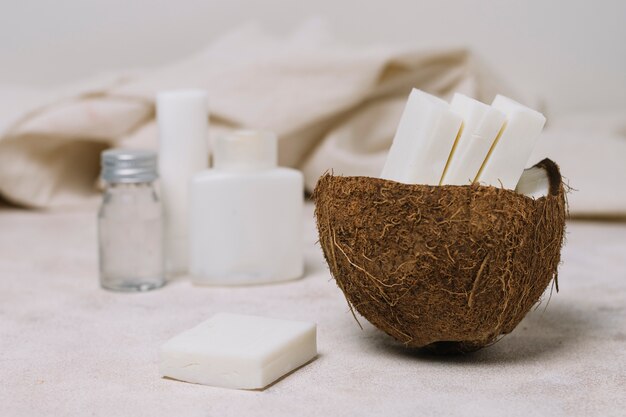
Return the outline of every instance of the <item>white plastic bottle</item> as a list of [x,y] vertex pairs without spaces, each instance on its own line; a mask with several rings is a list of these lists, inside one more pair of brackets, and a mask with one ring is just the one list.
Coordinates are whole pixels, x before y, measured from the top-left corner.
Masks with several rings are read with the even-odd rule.
[[277,138],[270,132],[239,131],[229,136],[218,138],[214,143],[214,168],[195,175],[190,183],[190,274],[194,283],[208,285],[234,285],[257,284],[296,279],[303,275],[302,228],[303,194],[303,177],[299,171],[277,166]]
[[189,199],[188,194],[189,185],[192,175],[208,168],[208,100],[206,92],[202,90],[173,90],[159,93],[157,97],[157,115],[159,134],[159,166],[160,184],[164,213],[164,240],[166,272],[170,276],[185,274],[188,268],[188,203]]

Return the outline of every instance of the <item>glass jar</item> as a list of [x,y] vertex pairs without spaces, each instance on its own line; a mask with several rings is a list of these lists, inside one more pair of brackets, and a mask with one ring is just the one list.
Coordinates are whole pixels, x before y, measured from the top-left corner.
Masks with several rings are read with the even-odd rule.
[[163,245],[163,213],[161,204],[155,188],[157,169],[156,154],[152,151],[115,149],[103,152],[101,157],[102,169],[101,177],[106,186],[98,216],[100,285],[105,289],[128,292],[149,290],[161,287],[165,284]]

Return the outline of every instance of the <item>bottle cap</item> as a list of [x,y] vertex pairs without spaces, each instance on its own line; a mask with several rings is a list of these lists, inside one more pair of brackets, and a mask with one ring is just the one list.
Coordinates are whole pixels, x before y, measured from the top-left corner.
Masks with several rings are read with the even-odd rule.
[[178,176],[184,173],[191,174],[207,168],[208,164],[209,114],[207,93],[202,90],[173,90],[158,92],[156,102],[156,107],[159,136],[159,146],[160,150],[159,159],[161,173],[164,177],[171,172]]
[[253,170],[273,168],[277,165],[277,139],[274,133],[266,131],[244,130],[239,130],[231,134],[219,138],[215,141],[213,156],[215,169],[230,170]]
[[111,183],[133,183],[150,182],[158,179],[157,168],[157,156],[155,152],[146,150],[128,149],[110,149],[101,153],[101,167],[102,165],[101,178],[105,181]]

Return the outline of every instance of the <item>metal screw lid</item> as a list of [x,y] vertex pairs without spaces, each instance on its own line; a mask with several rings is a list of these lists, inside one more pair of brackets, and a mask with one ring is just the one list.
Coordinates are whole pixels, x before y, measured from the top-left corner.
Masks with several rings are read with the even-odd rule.
[[131,183],[150,182],[158,179],[157,166],[157,154],[153,151],[133,149],[110,149],[101,153],[101,176],[102,180],[111,183]]

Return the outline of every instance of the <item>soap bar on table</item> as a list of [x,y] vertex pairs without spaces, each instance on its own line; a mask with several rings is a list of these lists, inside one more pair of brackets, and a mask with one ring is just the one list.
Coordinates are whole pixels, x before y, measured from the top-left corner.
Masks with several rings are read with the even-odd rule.
[[220,387],[242,389],[261,389],[313,359],[317,355],[316,336],[316,325],[312,323],[225,313],[219,313],[199,325],[172,338],[161,346],[159,357],[161,375],[183,381]]
[[515,189],[546,121],[545,117],[540,113],[499,94],[493,101],[492,106],[505,114],[507,118],[506,124],[485,161],[477,179],[480,184]]
[[487,155],[503,126],[505,121],[505,115],[497,109],[461,94],[455,94],[451,103],[451,109],[463,118],[463,124],[462,131],[455,143],[451,153],[441,181],[441,185],[467,185],[474,182]]
[[413,89],[406,104],[384,167],[381,178],[409,184],[416,184],[439,185],[440,180],[451,150],[461,126],[462,121],[460,116],[452,112],[448,103],[436,97],[417,89]]

